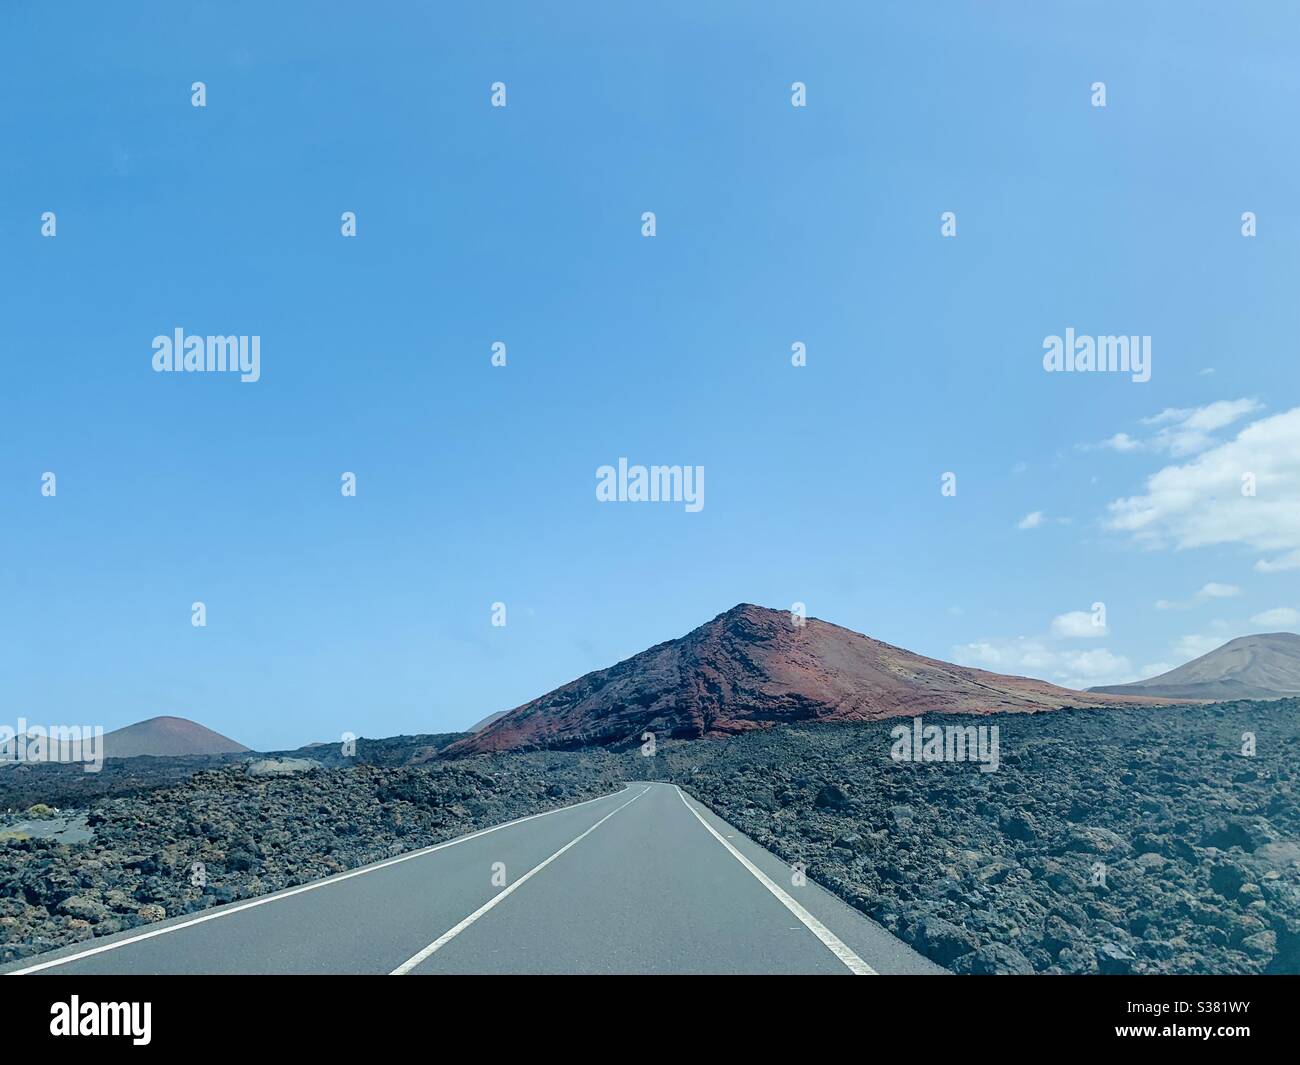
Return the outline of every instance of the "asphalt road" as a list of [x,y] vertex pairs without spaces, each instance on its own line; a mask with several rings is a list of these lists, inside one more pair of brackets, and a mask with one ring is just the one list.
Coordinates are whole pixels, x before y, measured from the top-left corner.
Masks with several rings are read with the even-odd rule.
[[8,973],[101,974],[274,973],[311,974],[561,973],[848,974],[942,973],[941,969],[813,882],[794,886],[791,868],[672,785],[638,783],[615,794],[493,828],[307,885],[52,952],[6,967]]

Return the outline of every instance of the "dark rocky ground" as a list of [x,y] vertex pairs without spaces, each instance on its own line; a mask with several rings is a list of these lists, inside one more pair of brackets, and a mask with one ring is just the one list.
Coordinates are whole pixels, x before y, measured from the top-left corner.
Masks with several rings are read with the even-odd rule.
[[[627,751],[541,752],[450,759],[438,756],[446,736],[359,741],[356,759],[346,761],[336,747],[308,747],[276,761],[254,756],[198,766],[148,758],[123,760],[118,785],[79,798],[60,766],[28,767],[21,791],[0,794],[74,807],[95,833],[90,842],[3,838],[20,817],[0,817],[0,961],[308,881],[520,816],[616,790],[624,779],[673,779],[733,823],[935,960],[959,972],[1300,972],[1300,700],[1184,708],[1078,711],[926,720],[1000,726],[1001,766],[983,774],[973,764],[895,763],[889,759],[893,722],[791,726],[723,740],[661,743],[654,759]],[[1244,731],[1256,735],[1256,755],[1240,754]],[[204,864],[206,884],[193,884],[195,861]]]
[[[889,756],[893,721],[867,725],[818,725],[751,734],[722,743],[670,747],[659,755],[664,773],[785,860],[806,862],[808,873],[928,956],[957,972],[1143,973],[1300,973],[1300,699],[1153,710],[1079,710],[965,720],[1000,726],[1001,767],[986,775],[973,764],[893,762]],[[1257,755],[1241,755],[1243,732],[1256,733]],[[1104,863],[1104,885],[1094,883],[1098,863]]]
[[[260,755],[244,752],[228,754],[169,757],[145,756],[106,760],[98,772],[87,773],[81,764],[46,764],[0,763],[0,813],[24,810],[37,802],[56,807],[84,807],[100,797],[139,794],[183,780],[201,771],[244,762]],[[468,734],[447,733],[355,740],[355,754],[345,758],[340,743],[318,744],[276,754],[288,757],[308,757],[323,765],[336,767],[359,764],[391,766],[422,764],[435,758],[441,749]]]
[[[202,770],[143,794],[97,798],[90,807],[87,820],[94,833],[93,841],[71,845],[44,838],[0,839],[0,963],[153,921],[293,886],[522,816],[616,790],[622,785],[606,764],[614,760],[604,755],[534,753],[512,757],[508,765],[481,758],[423,766],[358,765],[335,769],[292,761],[249,761]],[[195,862],[203,865],[202,885],[195,883]]]

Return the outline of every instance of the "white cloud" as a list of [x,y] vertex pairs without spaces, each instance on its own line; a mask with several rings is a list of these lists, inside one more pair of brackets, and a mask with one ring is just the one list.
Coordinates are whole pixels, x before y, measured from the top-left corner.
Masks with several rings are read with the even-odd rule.
[[[1265,572],[1285,568],[1300,568],[1300,407],[1250,423],[1233,440],[1216,446],[1186,463],[1167,466],[1147,478],[1145,493],[1110,502],[1105,527],[1130,534],[1137,541],[1151,547],[1190,548],[1222,544],[1241,544],[1262,553],[1283,553],[1283,558],[1261,559],[1255,568]],[[1253,478],[1255,495],[1242,494],[1247,474]]]
[[[953,661],[1001,673],[1041,678],[1069,688],[1082,689],[1095,686],[1121,684],[1165,674],[1176,666],[1164,660],[1144,664],[1136,671],[1127,657],[1103,647],[1082,650],[1063,647],[1048,637],[1020,637],[1003,639],[991,638],[953,647]],[[1217,649],[1246,630],[1224,618],[1209,621],[1209,632],[1184,635],[1173,641],[1170,650],[1177,664],[1185,663]],[[1071,636],[1081,636],[1083,619],[1091,625],[1091,615],[1081,611],[1061,615],[1052,621],[1053,636],[1061,635],[1057,622],[1064,618],[1072,618],[1065,626]],[[1300,621],[1300,611],[1291,611],[1292,620],[1284,620],[1281,615],[1287,608],[1280,608],[1251,619],[1258,624],[1294,624]]]
[[1300,551],[1293,551],[1288,554],[1271,560],[1260,559],[1254,564],[1254,569],[1259,572],[1269,573],[1300,569]]
[[1044,519],[1044,515],[1042,511],[1035,511],[1026,515],[1018,524],[1017,528],[1021,530],[1033,529],[1039,527],[1042,523]]
[[1207,598],[1227,598],[1236,596],[1241,594],[1241,590],[1238,586],[1216,582],[1208,582],[1197,593],[1198,597]]
[[1212,434],[1261,409],[1262,405],[1254,399],[1220,400],[1197,408],[1167,408],[1156,415],[1143,419],[1141,424],[1153,430],[1147,436],[1139,438],[1124,432],[1118,432],[1095,446],[1119,452],[1132,452],[1140,449],[1168,453],[1176,457],[1185,457],[1204,450],[1217,442]]
[[1126,452],[1136,450],[1141,446],[1140,442],[1131,437],[1127,433],[1119,432],[1101,443],[1101,447],[1121,452]]
[[1143,420],[1143,424],[1161,427],[1149,441],[1156,450],[1167,451],[1177,458],[1199,452],[1214,443],[1211,433],[1224,428],[1243,417],[1261,409],[1261,404],[1252,399],[1217,401],[1199,408],[1167,408],[1159,414]]
[[1051,624],[1052,635],[1062,638],[1101,638],[1109,634],[1106,624],[1098,624],[1093,614],[1087,611],[1071,611],[1055,617]]
[[1139,678],[1125,657],[1100,648],[1083,651],[1050,647],[1040,638],[1019,637],[1014,639],[985,640],[958,646],[953,649],[954,659],[957,663],[1009,674],[1046,679],[1066,687],[1078,689],[1099,685],[1122,683]]
[[1251,617],[1251,621],[1256,624],[1268,626],[1294,626],[1300,622],[1300,611],[1289,607],[1279,607],[1264,611]]
[[1107,636],[1107,626],[1094,624],[1094,615],[1087,611],[1070,611],[1052,618],[1049,636],[986,639],[958,646],[953,649],[953,661],[1003,673],[1048,679],[1063,686],[1076,689],[1137,679],[1127,658],[1103,648],[1084,650],[1064,648],[1054,641],[1062,639],[1091,639]]
[[1239,586],[1218,582],[1208,582],[1201,587],[1192,599],[1181,601],[1162,599],[1157,600],[1154,605],[1157,610],[1185,610],[1196,606],[1198,600],[1228,598],[1240,595],[1242,591]]

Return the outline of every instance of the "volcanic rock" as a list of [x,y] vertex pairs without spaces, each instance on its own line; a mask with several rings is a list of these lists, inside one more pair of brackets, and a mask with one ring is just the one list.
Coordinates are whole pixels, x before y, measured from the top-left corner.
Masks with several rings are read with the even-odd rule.
[[742,603],[679,639],[662,643],[607,669],[595,671],[515,709],[447,748],[448,755],[534,748],[623,747],[641,743],[646,731],[661,739],[729,736],[778,725],[810,721],[861,722],[900,716],[961,713],[1030,712],[1073,706],[1126,705],[1157,700],[1086,694],[1033,679],[996,674],[928,658],[814,618],[795,620],[790,613]]

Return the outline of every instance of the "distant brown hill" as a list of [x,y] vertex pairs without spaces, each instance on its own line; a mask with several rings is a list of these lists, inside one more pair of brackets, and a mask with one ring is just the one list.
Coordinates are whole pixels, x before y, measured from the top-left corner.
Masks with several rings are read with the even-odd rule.
[[660,738],[725,736],[784,723],[807,721],[867,721],[899,716],[956,713],[1031,712],[1071,706],[1113,706],[1167,701],[1153,698],[1086,694],[1034,679],[1001,675],[931,659],[814,618],[796,629],[789,613],[743,603],[679,639],[662,643],[607,669],[593,672],[519,707],[447,749],[449,754],[530,748],[633,744],[648,730]]
[[1089,692],[1159,696],[1173,699],[1227,701],[1238,699],[1274,699],[1300,695],[1300,635],[1279,632],[1240,637],[1175,669],[1152,678],[1124,685],[1095,687]]
[[104,734],[104,757],[123,758],[145,755],[164,756],[203,755],[246,752],[248,748],[193,721],[173,716],[159,716]]

